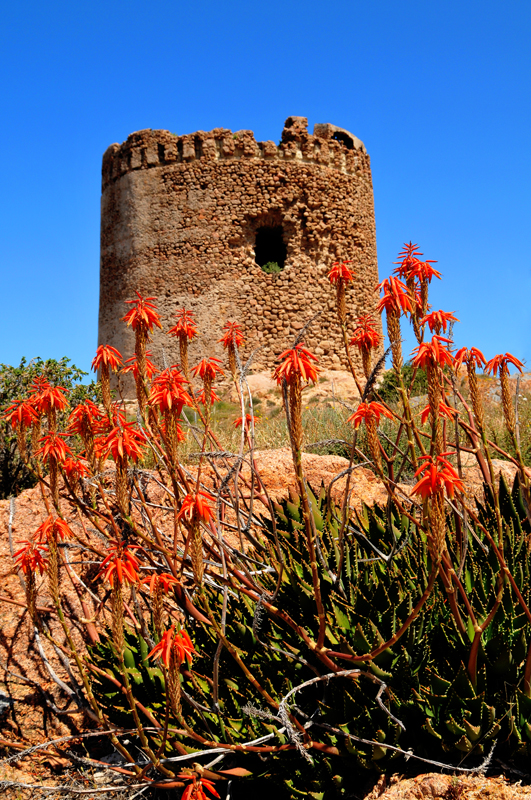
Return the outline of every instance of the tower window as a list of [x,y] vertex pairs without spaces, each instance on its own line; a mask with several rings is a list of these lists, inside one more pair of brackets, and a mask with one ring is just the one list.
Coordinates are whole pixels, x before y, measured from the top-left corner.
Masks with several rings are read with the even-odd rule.
[[264,226],[257,229],[255,243],[255,261],[261,267],[263,271],[269,274],[278,273],[284,268],[287,254],[287,249],[283,239],[283,231],[282,226]]
[[346,147],[346,148],[350,150],[354,149],[354,143],[352,138],[346,133],[342,131],[337,131],[333,134],[332,138],[343,143]]

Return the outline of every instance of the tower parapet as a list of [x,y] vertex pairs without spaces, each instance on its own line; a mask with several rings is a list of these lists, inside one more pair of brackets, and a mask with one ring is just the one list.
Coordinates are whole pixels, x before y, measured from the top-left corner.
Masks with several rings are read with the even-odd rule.
[[349,174],[354,174],[364,168],[366,152],[363,142],[347,131],[330,124],[315,124],[313,136],[307,132],[307,119],[303,117],[289,117],[286,121],[280,144],[276,145],[273,141],[257,142],[252,131],[242,130],[234,133],[228,129],[218,128],[209,132],[199,131],[188,135],[178,136],[164,130],[144,130],[132,133],[122,145],[112,144],[103,155],[102,178],[102,192],[111,183],[131,171],[191,162],[200,159],[207,161],[217,161],[231,159],[260,159],[287,162],[293,160],[333,169]]

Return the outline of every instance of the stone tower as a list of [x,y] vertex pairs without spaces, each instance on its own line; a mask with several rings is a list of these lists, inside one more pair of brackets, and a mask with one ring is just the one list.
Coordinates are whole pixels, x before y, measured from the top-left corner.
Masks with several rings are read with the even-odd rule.
[[[351,259],[357,277],[348,294],[350,328],[357,316],[373,311],[378,277],[370,159],[361,140],[332,124],[317,124],[310,136],[305,117],[287,118],[280,143],[256,142],[252,132],[221,129],[178,136],[162,130],[145,130],[131,134],[123,144],[112,144],[103,155],[102,180],[99,343],[114,345],[126,358],[134,353],[132,332],[120,320],[129,308],[124,303],[138,292],[156,297],[165,332],[174,324],[174,312],[183,307],[195,311],[199,333],[190,350],[191,364],[204,355],[222,355],[218,341],[223,324],[229,319],[240,322],[246,336],[245,354],[258,347],[253,369],[270,368],[307,321],[318,312],[322,312],[305,335],[305,344],[319,356],[322,366],[339,369],[342,347],[335,312],[335,293],[326,276],[334,261]],[[159,365],[178,363],[177,341],[158,331],[150,346],[153,360]]]

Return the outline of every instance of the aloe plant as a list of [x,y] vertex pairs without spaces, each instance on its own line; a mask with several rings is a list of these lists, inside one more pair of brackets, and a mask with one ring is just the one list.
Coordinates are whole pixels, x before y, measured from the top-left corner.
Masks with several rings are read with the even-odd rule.
[[[307,560],[300,498],[293,496],[275,506],[276,532],[267,518],[261,548],[252,554],[261,572],[262,601],[234,581],[228,586],[207,584],[193,602],[217,624],[194,623],[193,640],[199,655],[192,669],[182,668],[183,714],[196,739],[192,742],[173,718],[165,754],[202,748],[208,741],[236,745],[270,735],[271,745],[292,747],[261,759],[251,754],[229,756],[252,772],[251,780],[274,779],[287,795],[351,792],[359,769],[394,770],[403,751],[450,764],[478,764],[496,741],[507,757],[531,753],[531,697],[524,683],[530,640],[528,619],[481,526],[495,538],[496,522],[489,502],[477,506],[478,521],[470,526],[462,583],[471,610],[482,623],[495,605],[496,610],[481,637],[472,678],[470,661],[475,637],[463,596],[456,603],[465,627],[460,631],[442,580],[437,583],[429,600],[401,638],[372,659],[352,665],[360,674],[315,682],[296,694],[287,708],[291,713],[290,725],[263,700],[266,693],[278,703],[297,686],[327,672],[308,644],[317,628],[311,570]],[[386,508],[364,506],[362,512],[350,519],[345,530],[344,558],[338,575],[341,514],[322,487],[319,493],[308,490],[316,534],[319,579],[326,616],[326,649],[361,656],[391,639],[410,614],[416,598],[428,579],[430,567],[426,541],[413,535],[412,523],[390,503]],[[517,480],[511,493],[501,477],[498,498],[503,517],[503,557],[525,604],[531,601],[527,549],[530,530]],[[125,661],[136,699],[159,719],[165,706],[164,675],[146,657],[151,645],[138,634],[127,630]],[[98,695],[112,721],[126,725],[129,714],[110,638],[91,653],[95,664],[112,674],[114,683],[98,675]],[[320,744],[310,751],[311,765],[293,744],[306,738]],[[224,596],[227,604],[225,638],[215,675]],[[458,548],[448,554],[457,570]],[[161,734],[152,734],[156,745]]]

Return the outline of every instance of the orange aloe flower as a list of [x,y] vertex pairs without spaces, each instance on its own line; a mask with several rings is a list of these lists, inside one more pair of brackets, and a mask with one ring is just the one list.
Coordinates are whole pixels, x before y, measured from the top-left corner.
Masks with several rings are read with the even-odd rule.
[[183,499],[180,511],[177,516],[177,520],[185,520],[190,523],[200,520],[207,523],[214,519],[212,508],[207,501],[215,502],[215,498],[208,493],[198,489],[197,493],[188,493]]
[[276,359],[281,362],[274,371],[273,376],[279,386],[284,378],[289,382],[295,377],[300,377],[306,382],[311,381],[315,383],[319,369],[311,362],[318,362],[317,357],[307,350],[301,342],[293,348],[285,351]]
[[73,409],[68,418],[68,433],[80,435],[83,439],[87,436],[93,436],[97,431],[99,422],[102,420],[103,415],[99,408],[90,400],[86,400],[85,402],[78,405]]
[[177,777],[181,779],[192,780],[192,782],[185,789],[180,800],[210,800],[205,793],[203,789],[207,789],[215,798],[221,798],[214,786],[213,782],[202,777],[180,773]]
[[455,362],[456,366],[460,366],[464,363],[476,367],[476,366],[481,368],[487,365],[485,357],[480,350],[474,347],[468,349],[464,347],[455,352]]
[[[213,389],[210,389],[210,405],[212,405],[220,400],[220,399],[214,391]],[[208,405],[205,397],[205,390],[203,389],[198,395],[198,402],[204,405]]]
[[48,564],[46,554],[47,546],[39,542],[32,542],[27,540],[23,540],[16,543],[23,545],[19,550],[14,553],[14,561],[26,576],[29,573],[34,574],[38,569],[41,575],[47,570]]
[[389,279],[384,279],[377,287],[378,291],[383,291],[383,296],[379,301],[377,305],[377,309],[380,314],[383,310],[399,314],[403,312],[406,315],[414,310],[413,306],[413,302],[406,286],[402,281],[390,275]]
[[52,386],[45,378],[39,378],[34,381],[32,386],[29,391],[30,400],[39,413],[49,413],[54,410],[62,411],[67,407],[68,401],[64,393],[69,391],[63,387],[57,386]]
[[361,403],[358,408],[351,417],[348,418],[347,422],[352,422],[355,428],[359,427],[362,421],[368,422],[374,420],[378,426],[382,415],[390,419],[393,419],[393,414],[380,403],[374,401],[369,403]]
[[351,347],[353,345],[357,346],[361,353],[364,373],[367,380],[370,376],[371,370],[371,351],[379,346],[382,340],[380,333],[373,327],[374,321],[371,315],[360,316],[357,321],[358,325],[350,342]]
[[429,366],[438,364],[442,367],[446,365],[453,366],[455,358],[443,343],[450,344],[451,340],[437,335],[433,335],[431,342],[423,342],[413,350],[414,357],[412,363],[414,367],[421,367],[425,369]]
[[244,342],[244,336],[240,326],[237,322],[231,322],[229,321],[224,324],[222,338],[218,342],[223,344],[223,347],[226,349],[232,346],[240,347]]
[[136,292],[137,298],[125,302],[133,306],[122,319],[135,330],[151,331],[154,326],[162,328],[159,315],[157,312],[156,307],[151,301],[157,299],[153,297],[143,298],[137,290]]
[[146,438],[142,433],[134,428],[134,423],[129,423],[125,422],[113,428],[106,438],[102,441],[98,440],[97,447],[97,454],[99,458],[105,457],[110,453],[112,453],[114,460],[122,459],[126,456],[136,461],[143,455]]
[[418,244],[414,244],[410,241],[409,243],[404,243],[402,251],[398,255],[399,261],[393,263],[400,265],[393,271],[395,275],[404,280],[406,280],[411,277],[412,269],[420,259],[418,258],[423,255],[418,249]]
[[184,389],[184,385],[188,382],[177,367],[170,367],[161,372],[155,379],[151,388],[149,401],[150,405],[158,407],[162,411],[170,412],[175,410],[179,417],[184,406],[192,406],[193,402],[190,396]]
[[[133,373],[133,377],[137,380],[139,376],[137,359],[136,355],[131,357],[124,362],[124,366],[121,371],[123,375],[131,371]],[[151,351],[146,351],[146,378],[150,380],[160,371],[153,362],[147,357],[151,355]]]
[[445,457],[451,453],[444,453],[434,458],[429,455],[421,456],[420,460],[426,462],[415,472],[415,477],[422,476],[412,490],[413,494],[420,494],[423,500],[444,489],[449,497],[453,498],[456,491],[460,493],[464,492],[464,486],[456,471]]
[[[248,412],[245,416],[245,424],[246,428],[250,428],[252,424],[255,425],[261,421],[259,417],[249,414]],[[244,418],[240,417],[233,422],[234,427],[241,427],[242,425],[243,419]]]
[[186,659],[190,666],[193,655],[197,654],[191,641],[189,636],[185,630],[175,631],[175,623],[162,635],[160,642],[151,650],[147,658],[161,659],[166,668],[169,668],[172,650],[179,665],[183,663]]
[[378,331],[373,327],[374,323],[374,318],[370,315],[366,315],[358,318],[357,323],[358,327],[354,331],[353,336],[350,342],[350,345],[355,345],[361,349],[374,349],[378,347],[382,338]]
[[[439,415],[448,419],[455,419],[458,415],[457,410],[440,401],[439,404]],[[429,404],[422,410],[421,417],[421,423],[425,424],[430,413],[430,406]]]
[[134,584],[138,582],[139,578],[138,572],[139,562],[133,552],[136,546],[129,546],[118,540],[111,540],[109,550],[111,551],[100,565],[100,571],[96,578],[102,577],[106,580],[114,587],[116,581],[118,584],[127,583]]
[[183,308],[176,315],[178,321],[176,325],[169,330],[169,334],[178,338],[179,342],[180,364],[187,378],[189,378],[188,351],[188,342],[197,335],[197,329],[193,313]]
[[96,351],[96,355],[91,364],[92,370],[96,372],[99,368],[106,367],[111,370],[116,371],[122,364],[122,356],[118,350],[109,345],[99,345]]
[[221,363],[220,359],[212,357],[210,358],[203,358],[196,366],[192,368],[192,373],[195,377],[199,377],[204,381],[212,381],[215,379],[216,373],[224,374],[223,369],[219,366]]
[[431,260],[424,261],[426,262],[418,261],[413,264],[410,273],[411,276],[425,282],[430,283],[433,277],[441,279],[441,273],[431,266],[433,263],[437,263],[437,261]]
[[51,538],[63,541],[72,538],[73,534],[69,526],[63,519],[49,515],[45,521],[41,523],[37,529],[34,536],[35,540],[39,545]]
[[10,422],[13,428],[18,428],[22,430],[29,427],[34,423],[38,421],[39,417],[37,411],[30,401],[26,400],[18,400],[8,406],[2,416],[2,418]]
[[169,329],[168,334],[177,337],[184,337],[191,340],[193,338],[197,335],[197,330],[193,312],[183,308],[177,312],[176,316],[178,321],[176,325]]
[[159,573],[153,572],[152,574],[142,579],[142,583],[149,584],[150,594],[152,594],[157,590],[157,586],[161,586],[164,592],[168,593],[171,586],[174,585],[179,584],[179,581],[172,575],[168,573]]
[[122,427],[126,424],[126,416],[123,410],[118,403],[113,403],[111,407],[110,415],[102,415],[100,419],[94,424],[94,434],[98,434],[99,438],[94,443],[96,447],[101,447],[104,438],[112,431],[115,426]]
[[492,373],[495,377],[500,371],[500,375],[504,373],[508,374],[508,364],[514,365],[522,373],[523,362],[508,353],[496,355],[485,365],[485,372]]
[[334,263],[328,277],[330,282],[336,286],[336,309],[339,321],[345,334],[346,330],[346,317],[347,313],[346,296],[346,285],[354,279],[354,272],[347,266],[352,261],[344,261]]
[[499,376],[501,387],[501,398],[504,417],[506,425],[517,447],[517,453],[519,450],[517,439],[517,434],[515,413],[512,401],[509,380],[509,364],[513,365],[522,373],[523,362],[508,353],[497,355],[486,364],[485,369],[486,373],[492,373],[495,377],[499,371]]
[[84,463],[81,460],[68,457],[62,465],[64,471],[68,479],[75,482],[88,475],[88,470]]
[[234,380],[236,380],[237,372],[237,367],[236,348],[240,347],[244,342],[244,338],[243,333],[238,323],[227,321],[224,326],[222,338],[219,341],[227,351],[229,368]]
[[332,265],[332,269],[328,275],[329,280],[334,285],[341,281],[346,283],[350,282],[354,279],[355,273],[346,265],[353,263],[350,259],[342,262],[336,262]]
[[43,446],[34,454],[37,456],[41,455],[44,460],[55,459],[56,462],[63,463],[67,456],[72,456],[73,454],[71,450],[64,440],[67,436],[67,434],[50,433],[39,439]]
[[460,321],[453,315],[453,312],[445,312],[441,310],[437,311],[434,311],[420,319],[420,325],[428,324],[431,333],[435,332],[439,333],[441,329],[445,334],[450,322]]

